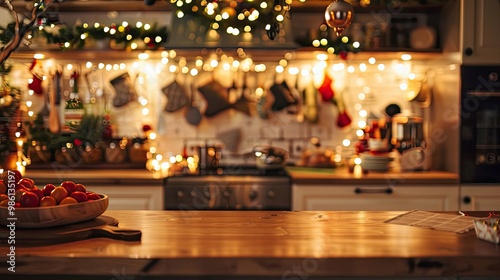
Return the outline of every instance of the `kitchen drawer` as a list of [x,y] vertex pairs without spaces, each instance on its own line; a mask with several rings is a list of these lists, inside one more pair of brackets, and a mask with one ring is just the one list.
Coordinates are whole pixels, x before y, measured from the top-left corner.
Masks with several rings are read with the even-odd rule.
[[150,186],[131,186],[127,185],[121,186],[101,186],[97,185],[89,188],[90,191],[92,191],[105,194],[109,196],[109,203],[108,210],[163,210],[163,187],[159,186],[158,187]]
[[396,186],[380,185],[359,186],[347,185],[336,185],[332,186],[318,185],[300,185],[294,184],[292,194],[293,210],[327,210],[350,211],[384,211],[388,210],[401,211],[411,210],[415,209],[433,211],[453,211],[458,210],[458,206],[459,190],[458,185],[427,185],[423,186],[413,185],[409,186],[401,185]]

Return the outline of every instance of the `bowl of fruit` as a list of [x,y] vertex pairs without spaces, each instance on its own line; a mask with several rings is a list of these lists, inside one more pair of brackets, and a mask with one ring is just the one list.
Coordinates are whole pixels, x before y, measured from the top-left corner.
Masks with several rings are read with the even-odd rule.
[[21,228],[43,228],[59,226],[91,220],[99,216],[107,209],[109,201],[108,196],[103,194],[98,194],[87,190],[85,186],[71,181],[64,181],[57,185],[51,184],[46,184],[43,188],[39,188],[33,180],[29,178],[22,178],[21,174],[15,171],[9,171],[4,172],[3,180],[0,181],[0,225],[8,225],[14,222],[16,227]]

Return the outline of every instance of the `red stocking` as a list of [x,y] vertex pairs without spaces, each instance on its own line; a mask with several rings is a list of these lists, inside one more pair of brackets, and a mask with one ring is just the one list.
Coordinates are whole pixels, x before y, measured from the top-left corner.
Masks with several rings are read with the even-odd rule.
[[318,88],[318,92],[319,91],[323,101],[325,102],[329,102],[334,96],[335,94],[332,88],[333,79],[331,79],[329,75],[325,71],[324,79],[322,85]]
[[40,75],[41,71],[41,65],[37,65],[39,64],[36,59],[34,59],[29,69],[33,75],[32,82],[28,84],[28,89],[32,90],[35,94],[39,95],[43,94],[42,85],[42,75]]

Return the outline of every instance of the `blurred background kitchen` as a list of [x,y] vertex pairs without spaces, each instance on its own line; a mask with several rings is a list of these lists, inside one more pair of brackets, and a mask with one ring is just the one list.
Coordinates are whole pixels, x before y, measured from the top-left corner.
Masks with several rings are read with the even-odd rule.
[[[196,155],[194,147],[207,144],[222,145],[223,159],[238,160],[258,145],[267,144],[283,148],[289,152],[289,164],[321,165],[308,160],[304,153],[313,149],[324,151],[332,158],[327,167],[368,149],[368,138],[380,139],[389,145],[392,128],[387,108],[396,108],[395,113],[420,116],[421,128],[400,128],[400,130],[418,129],[420,134],[412,136],[429,143],[431,161],[424,167],[457,172],[457,138],[459,74],[457,56],[444,50],[446,34],[441,33],[441,26],[449,13],[450,3],[428,3],[430,13],[422,6],[414,12],[390,14],[383,9],[376,14],[358,13],[351,28],[338,37],[326,25],[320,15],[299,12],[286,21],[277,41],[265,41],[235,50],[230,40],[221,39],[217,46],[230,45],[229,49],[196,49],[210,46],[210,42],[191,43],[189,36],[200,37],[195,27],[188,37],[178,17],[173,16],[173,12],[134,12],[80,13],[57,13],[56,18],[39,28],[54,33],[70,26],[98,23],[102,26],[125,25],[165,27],[166,44],[148,58],[131,59],[130,49],[148,50],[141,39],[131,39],[125,46],[108,45],[101,47],[91,38],[83,41],[81,50],[120,49],[126,54],[110,59],[99,50],[94,58],[80,56],[78,52],[64,56],[52,55],[61,45],[47,43],[39,31],[24,49],[28,51],[52,51],[36,62],[43,80],[41,93],[30,94],[27,85],[33,77],[26,64],[15,63],[9,81],[23,90],[23,109],[22,120],[33,120],[41,113],[44,117],[44,126],[48,127],[47,95],[51,85],[47,78],[51,71],[60,71],[52,77],[58,85],[56,107],[60,122],[64,126],[65,103],[73,92],[71,74],[78,73],[76,89],[86,111],[109,118],[111,133],[115,141],[126,136],[132,142],[153,134],[147,143],[153,158],[160,159],[159,164],[148,162],[148,169],[158,168],[163,161],[170,161],[171,155]],[[197,109],[202,117],[190,122],[187,110]],[[446,143],[432,138],[435,133],[448,135]],[[299,47],[299,43],[306,45],[305,50],[287,49]],[[188,19],[188,25],[196,24],[195,19]],[[114,159],[103,154],[102,161]],[[337,55],[329,54],[333,45]],[[124,74],[129,77],[125,80],[117,79]],[[170,45],[180,47],[168,51]],[[117,101],[120,96],[125,98],[121,103]],[[39,140],[41,146],[49,144]],[[411,54],[404,50],[419,52]],[[119,142],[111,145],[119,147]]]

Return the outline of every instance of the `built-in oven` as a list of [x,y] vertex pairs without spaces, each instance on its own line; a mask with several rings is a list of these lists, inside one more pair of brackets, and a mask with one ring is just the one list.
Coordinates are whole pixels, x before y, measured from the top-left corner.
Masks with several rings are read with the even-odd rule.
[[228,167],[220,166],[211,172],[206,172],[202,174],[177,175],[169,176],[164,179],[164,210],[288,210],[292,210],[291,194],[292,188],[292,180],[290,174],[283,169],[269,170],[258,169],[254,166],[236,166]]
[[460,114],[461,120],[460,143],[460,179],[461,183],[500,183],[500,65],[498,66],[461,66],[461,97],[460,101],[461,109]]

